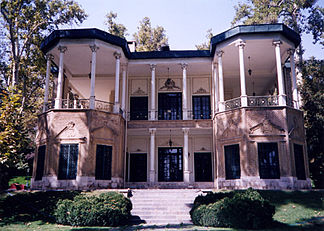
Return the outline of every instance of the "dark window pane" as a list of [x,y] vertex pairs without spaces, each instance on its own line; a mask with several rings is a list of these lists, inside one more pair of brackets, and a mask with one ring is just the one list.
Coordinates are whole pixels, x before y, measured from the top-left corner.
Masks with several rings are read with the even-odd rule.
[[212,181],[212,162],[211,153],[194,153],[194,157],[195,173],[195,181],[198,182],[208,182]]
[[36,182],[38,180],[42,180],[44,169],[45,155],[46,149],[46,145],[43,145],[38,148],[37,164],[36,169],[36,174],[35,178]]
[[103,145],[97,145],[96,154],[96,167],[95,176],[96,180],[111,180],[112,156],[112,148],[111,146]]
[[240,172],[241,174],[240,167],[240,157],[239,144],[234,144],[236,145],[229,145],[224,147],[225,155],[225,167],[226,179],[240,179]]
[[296,175],[297,179],[302,180],[306,180],[305,168],[304,159],[303,151],[303,147],[302,145],[294,144],[295,163],[296,169]]
[[161,182],[183,181],[183,173],[182,148],[159,148],[158,159],[158,180]]
[[158,96],[158,119],[161,120],[181,120],[182,118],[182,93],[159,93]]
[[130,182],[146,182],[147,180],[147,155],[146,153],[144,154],[130,154]]
[[59,180],[68,179],[75,179],[76,177],[77,172],[78,152],[78,144],[61,144],[60,148],[59,167],[59,171],[58,178]]
[[131,97],[130,100],[130,120],[147,120],[148,118],[148,97]]
[[208,96],[193,96],[192,100],[193,102],[193,118],[196,119],[210,119],[211,117],[210,101],[210,97]]
[[258,147],[259,165],[260,178],[263,179],[279,179],[280,177],[279,161],[278,152],[278,148],[277,143],[258,143]]

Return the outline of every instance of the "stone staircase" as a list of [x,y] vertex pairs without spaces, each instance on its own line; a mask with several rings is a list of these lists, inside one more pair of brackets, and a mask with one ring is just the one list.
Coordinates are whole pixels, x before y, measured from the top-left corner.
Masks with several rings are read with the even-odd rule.
[[132,195],[130,198],[133,205],[131,223],[167,224],[179,224],[181,223],[186,224],[191,223],[191,219],[189,213],[192,207],[195,197],[200,194],[203,194],[203,191],[199,189],[136,189],[132,191]]

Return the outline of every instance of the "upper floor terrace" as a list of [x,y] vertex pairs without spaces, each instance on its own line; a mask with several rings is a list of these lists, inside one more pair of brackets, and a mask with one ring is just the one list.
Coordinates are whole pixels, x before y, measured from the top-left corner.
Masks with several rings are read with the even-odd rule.
[[[168,120],[210,120],[217,113],[241,107],[265,107],[271,111],[271,107],[286,106],[299,109],[294,58],[294,50],[300,41],[300,37],[293,31],[282,24],[238,26],[215,36],[211,39],[211,49],[203,51],[177,51],[169,50],[149,52],[131,52],[125,40],[96,29],[79,29],[54,31],[42,44],[42,50],[46,53],[47,61],[47,68],[44,107],[43,111],[54,110],[94,109],[114,113],[119,113],[127,120],[155,121]],[[58,74],[53,100],[49,99],[49,80],[51,65],[56,66]]]

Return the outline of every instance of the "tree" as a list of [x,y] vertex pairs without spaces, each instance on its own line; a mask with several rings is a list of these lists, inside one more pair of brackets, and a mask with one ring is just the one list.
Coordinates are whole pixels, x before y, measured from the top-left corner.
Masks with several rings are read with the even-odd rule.
[[159,50],[162,46],[164,46],[168,44],[168,39],[165,33],[165,29],[161,26],[157,26],[156,28],[152,28],[150,20],[147,16],[141,22],[140,20],[140,25],[138,28],[138,32],[133,34],[134,40],[135,40],[137,45],[136,50],[139,51],[155,51]]
[[10,88],[7,92],[2,92],[0,95],[1,102],[0,103],[0,190],[6,189],[8,186],[8,182],[11,176],[15,169],[23,169],[27,167],[26,155],[32,152],[32,141],[29,136],[25,121],[25,114],[22,108],[22,98],[20,92],[15,93],[14,89]]
[[308,152],[310,163],[310,171],[311,177],[314,181],[316,188],[324,188],[324,119],[324,60],[317,60],[312,56],[303,66],[303,84],[301,90],[302,99],[304,104],[302,108],[304,112],[305,125],[306,131],[306,136],[308,147]]
[[[85,12],[81,9],[79,5],[72,0],[5,0],[1,2],[1,12],[0,23],[2,24],[0,50],[2,57],[0,64],[0,83],[2,82],[0,89],[3,93],[0,99],[4,102],[1,106],[8,104],[14,108],[1,109],[1,124],[8,124],[9,127],[4,126],[0,126],[0,144],[4,145],[0,151],[1,155],[6,153],[7,163],[19,163],[19,166],[27,166],[22,164],[25,158],[20,158],[30,152],[29,149],[34,149],[34,140],[37,115],[41,110],[44,81],[46,69],[46,61],[44,55],[40,49],[40,45],[43,40],[45,35],[62,25],[80,23],[86,18]],[[17,164],[7,164],[5,169],[1,166],[0,171],[0,175],[11,175],[13,169],[17,168]],[[14,120],[9,116],[10,110],[14,111],[13,116]],[[12,120],[18,121],[14,125],[10,125]],[[11,147],[5,150],[5,146]],[[26,140],[28,140],[28,144],[26,147]]]
[[110,13],[106,15],[106,19],[105,23],[108,27],[108,32],[113,35],[123,38],[127,35],[126,31],[127,31],[126,27],[122,24],[117,24],[115,21],[115,20],[117,17],[117,13],[113,13],[111,10]]
[[51,31],[61,25],[82,22],[86,17],[85,12],[81,9],[79,5],[72,0],[3,0],[1,3],[1,13],[3,20],[3,27],[7,33],[8,42],[10,43],[10,48],[11,78],[9,81],[14,86],[20,79],[20,71],[22,64],[22,60],[26,58],[32,46],[39,37],[42,37],[42,33]]
[[210,43],[211,39],[213,36],[212,29],[208,29],[207,32],[206,36],[207,42],[205,42],[201,44],[195,45],[197,50],[209,50],[210,48]]

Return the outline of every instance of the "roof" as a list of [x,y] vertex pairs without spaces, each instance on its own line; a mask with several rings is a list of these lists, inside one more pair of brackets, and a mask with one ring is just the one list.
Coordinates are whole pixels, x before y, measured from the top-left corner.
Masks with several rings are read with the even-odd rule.
[[212,37],[211,40],[211,54],[214,55],[216,47],[216,45],[224,41],[236,36],[246,34],[256,34],[275,33],[279,33],[283,35],[295,44],[296,48],[298,46],[301,41],[299,34],[294,31],[283,24],[279,23],[277,24],[269,24],[247,25],[243,25],[237,26],[217,35]]
[[130,52],[129,48],[125,39],[110,34],[104,31],[95,28],[85,29],[74,29],[54,30],[49,36],[45,38],[41,45],[41,50],[45,53],[58,44],[61,39],[98,39],[111,44],[121,47],[126,57],[130,59],[152,59],[175,58],[184,58],[207,57],[211,57],[215,55],[216,45],[238,35],[250,34],[279,33],[283,35],[295,44],[295,46],[298,46],[301,40],[298,34],[283,24],[261,24],[259,25],[243,25],[237,26],[215,36],[211,38],[211,50],[181,50],[162,51],[140,52]]

